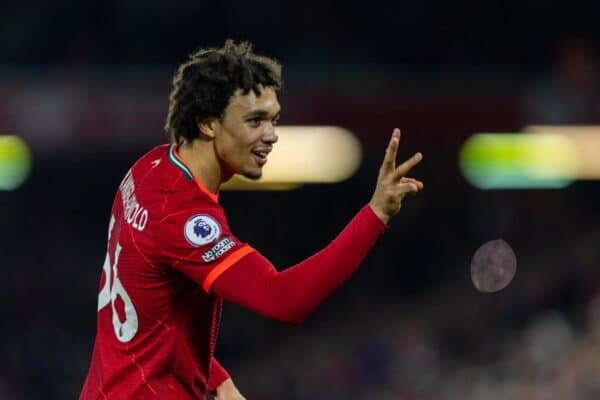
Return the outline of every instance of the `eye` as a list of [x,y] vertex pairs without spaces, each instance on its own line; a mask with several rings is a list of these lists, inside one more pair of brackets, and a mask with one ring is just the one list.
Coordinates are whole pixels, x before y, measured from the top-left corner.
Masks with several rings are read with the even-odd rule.
[[253,127],[257,127],[261,124],[262,120],[262,118],[260,117],[254,117],[256,118],[252,118],[248,120],[247,119],[248,124]]
[[272,125],[274,125],[274,126],[278,124],[280,117],[278,116],[271,121]]

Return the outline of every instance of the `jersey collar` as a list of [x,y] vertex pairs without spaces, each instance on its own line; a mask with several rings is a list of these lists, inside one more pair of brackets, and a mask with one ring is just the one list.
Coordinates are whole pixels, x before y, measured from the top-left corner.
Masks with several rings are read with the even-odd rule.
[[195,182],[199,189],[213,201],[218,204],[218,193],[211,193],[200,181],[196,176],[194,176],[190,169],[185,162],[178,153],[176,144],[170,144],[168,154],[169,161],[182,171],[186,179],[195,181]]

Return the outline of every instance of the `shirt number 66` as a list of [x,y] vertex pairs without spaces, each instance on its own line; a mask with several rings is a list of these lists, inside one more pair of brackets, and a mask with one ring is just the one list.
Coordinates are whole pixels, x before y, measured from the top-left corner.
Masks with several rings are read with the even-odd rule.
[[[115,334],[119,341],[125,343],[131,341],[138,331],[138,317],[134,306],[130,298],[118,277],[118,261],[122,246],[117,242],[114,254],[112,258],[113,262],[111,266],[109,251],[107,252],[103,267],[105,278],[105,283],[99,294],[98,303],[98,312],[110,303],[112,310],[112,322]],[[122,323],[120,319],[115,306],[115,301],[119,296],[124,303],[125,319]],[[111,215],[109,227],[108,239],[110,240],[115,222],[115,216]]]

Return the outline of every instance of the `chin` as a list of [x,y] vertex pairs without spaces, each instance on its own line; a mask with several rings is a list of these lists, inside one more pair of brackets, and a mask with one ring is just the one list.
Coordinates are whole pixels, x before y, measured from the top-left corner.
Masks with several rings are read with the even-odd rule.
[[244,177],[253,180],[257,180],[261,178],[262,176],[262,171],[260,170],[258,171],[242,171],[240,174]]

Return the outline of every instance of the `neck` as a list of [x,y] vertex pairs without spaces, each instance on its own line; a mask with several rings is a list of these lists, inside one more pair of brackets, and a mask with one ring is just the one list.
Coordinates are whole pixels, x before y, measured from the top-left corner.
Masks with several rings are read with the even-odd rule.
[[221,183],[229,179],[229,176],[225,173],[216,153],[213,146],[213,142],[200,139],[189,142],[185,142],[178,147],[179,154],[193,174],[202,184],[208,190],[212,193],[218,193]]

